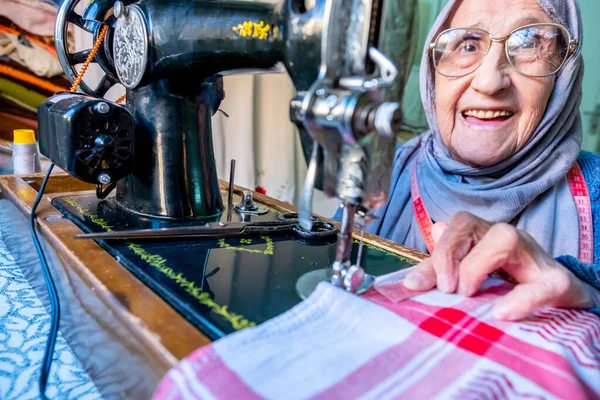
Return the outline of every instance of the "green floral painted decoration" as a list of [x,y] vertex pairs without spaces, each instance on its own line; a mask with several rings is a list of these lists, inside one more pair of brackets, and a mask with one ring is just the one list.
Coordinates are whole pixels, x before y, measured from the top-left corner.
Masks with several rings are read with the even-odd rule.
[[[231,323],[232,327],[236,330],[240,330],[257,325],[241,316],[229,311],[226,305],[220,305],[210,298],[210,296],[200,288],[196,286],[194,282],[190,281],[180,273],[176,273],[172,268],[167,265],[167,260],[159,255],[152,254],[142,248],[139,244],[127,243],[127,247],[142,260],[159,271],[178,285],[194,298],[201,304],[208,307],[215,313],[221,316]],[[77,197],[64,197],[63,200],[92,222],[108,232],[112,231],[112,227],[103,219],[82,208],[77,202]],[[267,243],[267,248],[264,254],[273,254],[273,243],[271,239],[267,237],[262,237]],[[251,249],[236,248],[228,245],[225,245],[230,247],[223,247],[220,245],[221,248],[231,248],[237,251],[241,249],[246,251]],[[264,252],[255,250],[261,253]],[[270,253],[268,252],[270,247]]]

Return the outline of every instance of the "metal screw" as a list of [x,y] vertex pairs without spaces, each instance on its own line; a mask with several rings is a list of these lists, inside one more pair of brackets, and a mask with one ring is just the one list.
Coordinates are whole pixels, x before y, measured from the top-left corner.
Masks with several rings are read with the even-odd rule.
[[100,151],[104,150],[106,146],[106,142],[103,136],[97,136],[94,142],[96,149]]
[[110,110],[110,106],[105,102],[101,102],[97,103],[95,107],[94,106],[95,111],[101,114],[107,114]]
[[97,178],[99,183],[102,184],[108,184],[111,182],[111,178],[109,174],[104,172],[102,173],[100,173]]
[[127,9],[124,4],[120,1],[116,1],[118,2],[115,2],[113,11],[116,18],[120,18],[127,15]]
[[241,206],[244,211],[252,211],[256,209],[257,208],[254,204],[253,199],[253,195],[251,191],[243,191],[243,199],[241,203]]
[[339,100],[337,96],[333,94],[330,95],[326,97],[326,104],[327,104],[329,108],[333,108],[338,105]]

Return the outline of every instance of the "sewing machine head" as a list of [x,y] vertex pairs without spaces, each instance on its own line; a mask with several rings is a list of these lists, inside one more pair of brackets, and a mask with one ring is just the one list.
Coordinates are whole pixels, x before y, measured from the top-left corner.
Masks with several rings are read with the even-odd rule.
[[[219,1],[159,0],[122,1],[92,0],[80,17],[74,10],[80,0],[65,0],[60,9],[56,29],[56,41],[59,59],[68,77],[74,82],[77,78],[76,65],[89,56],[89,50],[73,54],[67,51],[66,34],[70,23],[91,32],[100,46],[93,60],[101,66],[106,74],[94,90],[82,82],[79,87],[85,94],[58,94],[40,106],[40,146],[42,153],[62,168],[80,179],[98,185],[98,196],[104,196],[116,186],[116,202],[132,212],[155,218],[183,220],[218,215],[223,211],[212,149],[211,117],[217,110],[224,95],[222,75],[230,71],[286,69],[298,93],[291,101],[291,120],[297,125],[311,159],[299,206],[302,225],[309,230],[313,187],[318,183],[328,195],[340,198],[346,205],[337,261],[347,267],[355,211],[371,209],[383,204],[387,196],[397,132],[401,117],[399,102],[411,60],[410,49],[415,0],[316,0],[311,8],[302,0],[283,0],[272,2],[223,0]],[[127,88],[127,104],[123,106],[101,99],[118,82]]]

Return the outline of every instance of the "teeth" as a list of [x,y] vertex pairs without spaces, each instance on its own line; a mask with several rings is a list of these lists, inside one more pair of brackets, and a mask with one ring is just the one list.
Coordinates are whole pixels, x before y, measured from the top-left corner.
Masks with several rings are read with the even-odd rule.
[[468,110],[462,113],[466,116],[471,116],[475,117],[479,119],[491,119],[496,118],[502,116],[511,116],[514,114],[510,111],[505,110],[497,111],[472,110]]

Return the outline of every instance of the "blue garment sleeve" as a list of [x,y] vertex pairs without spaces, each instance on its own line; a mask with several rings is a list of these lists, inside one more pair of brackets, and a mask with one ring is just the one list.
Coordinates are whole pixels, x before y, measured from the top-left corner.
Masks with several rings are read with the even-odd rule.
[[594,239],[594,264],[585,264],[580,262],[577,258],[570,256],[561,256],[555,259],[568,269],[579,279],[586,285],[586,289],[589,291],[594,303],[594,307],[588,310],[600,317],[600,156],[588,152],[582,151],[579,156],[577,161],[582,170],[588,189],[592,208],[592,212]]
[[578,157],[577,161],[583,173],[589,193],[592,209],[593,230],[594,244],[594,263],[599,270],[600,268],[600,155],[582,151]]

